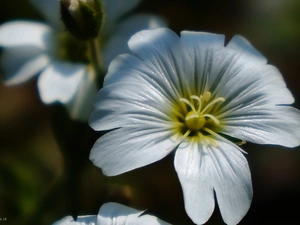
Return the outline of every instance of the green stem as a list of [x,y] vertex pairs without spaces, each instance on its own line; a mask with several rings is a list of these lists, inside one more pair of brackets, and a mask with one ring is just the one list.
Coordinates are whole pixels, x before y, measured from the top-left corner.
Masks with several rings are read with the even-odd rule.
[[99,81],[100,81],[100,87],[102,87],[102,83],[103,83],[104,76],[102,68],[103,68],[102,60],[100,50],[99,43],[97,39],[92,39],[88,41],[88,46],[89,44],[91,62],[93,66],[95,72]]

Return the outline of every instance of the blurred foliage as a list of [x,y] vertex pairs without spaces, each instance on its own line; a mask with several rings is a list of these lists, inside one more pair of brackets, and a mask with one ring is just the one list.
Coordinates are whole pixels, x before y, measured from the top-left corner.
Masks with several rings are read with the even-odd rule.
[[[0,217],[8,220],[0,222],[0,224],[48,225],[66,215],[96,214],[103,202],[114,201],[140,209],[147,209],[155,215],[173,224],[193,224],[184,211],[181,188],[174,169],[172,155],[152,165],[115,177],[105,177],[87,158],[92,145],[100,134],[95,132],[85,124],[71,122],[62,108],[58,106],[45,106],[40,102],[36,89],[36,79],[20,86],[7,87],[0,83]],[[144,0],[134,11],[151,13],[164,17],[174,31],[178,33],[182,30],[199,30],[225,34],[227,42],[235,34],[243,35],[268,58],[270,63],[278,67],[295,97],[298,108],[300,96],[299,70],[300,38],[300,0],[249,0],[245,1],[231,0]],[[299,223],[298,208],[294,206],[300,199],[300,157],[299,148],[292,150],[271,146],[260,146],[247,144],[243,146],[247,152],[253,180],[254,198],[249,212],[241,222],[240,225],[295,225]],[[12,0],[0,2],[0,22],[16,19],[42,19],[26,0]],[[207,224],[223,224],[217,206],[214,214]]]

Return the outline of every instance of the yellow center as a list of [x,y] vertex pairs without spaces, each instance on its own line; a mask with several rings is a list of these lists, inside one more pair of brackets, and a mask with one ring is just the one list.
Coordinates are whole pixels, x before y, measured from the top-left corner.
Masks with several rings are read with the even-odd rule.
[[210,135],[214,136],[216,133],[213,131],[215,127],[220,125],[220,122],[216,113],[216,104],[226,101],[223,97],[214,98],[212,99],[210,92],[205,92],[204,94],[199,96],[195,95],[191,95],[189,99],[183,98],[178,99],[183,103],[178,109],[173,111],[177,121],[174,128],[178,131],[183,134],[181,141],[182,140],[188,137],[196,137],[199,141],[201,140],[205,143],[209,144],[216,145],[216,143]]
[[188,129],[193,131],[197,131],[201,129],[205,125],[206,121],[207,120],[203,117],[200,117],[199,115],[192,111],[191,111],[186,115],[185,119],[185,123]]
[[198,96],[194,95],[190,96],[191,101],[184,98],[182,98],[178,99],[182,102],[186,103],[189,107],[190,108],[185,111],[190,110],[186,113],[185,118],[185,124],[187,129],[191,131],[198,131],[205,127],[207,121],[206,117],[207,118],[211,120],[217,125],[219,125],[219,120],[215,116],[210,113],[214,105],[219,102],[224,102],[225,100],[224,98],[220,97],[210,101],[211,96],[211,92],[207,92],[203,95]]

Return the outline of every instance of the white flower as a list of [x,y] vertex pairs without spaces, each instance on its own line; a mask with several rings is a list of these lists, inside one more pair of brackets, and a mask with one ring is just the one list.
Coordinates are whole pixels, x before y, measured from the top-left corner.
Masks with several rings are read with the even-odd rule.
[[[82,42],[76,42],[64,29],[60,20],[58,0],[31,0],[32,4],[40,10],[49,23],[49,24],[33,21],[18,20],[6,22],[0,26],[0,47],[4,47],[1,63],[4,73],[4,83],[7,85],[17,85],[27,81],[39,74],[38,83],[38,88],[41,99],[45,104],[50,104],[57,101],[65,104],[71,115],[74,119],[86,120],[93,108],[92,103],[97,92],[96,77],[92,68],[87,64],[86,47]],[[103,70],[105,71],[111,60],[117,55],[127,50],[127,42],[131,35],[140,30],[165,26],[165,22],[155,16],[147,15],[137,15],[119,23],[120,18],[137,4],[141,0],[133,0],[129,3],[125,0],[105,0],[104,4],[106,15],[104,27],[101,37],[105,43],[101,46],[103,54]],[[129,30],[132,32],[120,32]],[[134,18],[140,22],[133,21]]]
[[227,224],[237,224],[248,211],[252,198],[252,187],[249,167],[241,149],[237,144],[246,141],[262,144],[275,144],[290,147],[298,146],[300,142],[300,114],[298,110],[290,106],[294,100],[279,71],[273,66],[266,64],[267,60],[241,36],[235,36],[224,48],[224,35],[206,33],[183,31],[180,38],[167,28],[137,32],[127,43],[133,54],[120,55],[111,63],[102,88],[96,98],[95,109],[90,118],[90,125],[96,130],[113,130],[98,139],[91,151],[90,158],[96,166],[100,167],[105,175],[113,176],[156,162],[175,150],[174,164],[183,190],[185,206],[188,216],[197,224],[203,224],[208,220],[214,209],[215,204],[214,197],[215,193],[223,219]]
[[154,216],[144,214],[144,211],[139,211],[134,209],[114,202],[110,202],[102,205],[97,215],[85,216],[78,216],[76,222],[71,216],[67,216],[60,220],[54,223],[53,225],[166,225],[170,224],[159,219]]

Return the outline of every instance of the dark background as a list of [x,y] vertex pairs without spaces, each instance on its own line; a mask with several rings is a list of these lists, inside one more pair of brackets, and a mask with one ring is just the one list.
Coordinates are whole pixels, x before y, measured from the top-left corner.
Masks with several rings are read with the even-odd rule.
[[[123,203],[141,210],[146,209],[151,213],[173,224],[193,224],[185,213],[181,189],[173,165],[173,155],[169,156],[163,160],[152,165],[115,177],[108,178],[103,176],[100,169],[94,167],[88,159],[89,149],[98,135],[85,125],[77,123],[71,127],[60,107],[43,105],[39,99],[36,88],[36,79],[23,85],[11,87],[7,87],[0,83],[0,224],[48,225],[66,215],[76,215],[97,214],[99,208],[104,202],[113,201]],[[151,13],[164,17],[168,21],[169,27],[178,33],[182,30],[204,31],[225,34],[227,42],[235,34],[240,34],[247,38],[267,59],[281,71],[288,86],[296,98],[295,107],[299,108],[300,92],[299,85],[300,57],[300,0],[250,0],[244,1],[232,0],[226,1],[218,0],[144,0],[132,13],[144,12]],[[242,147],[248,152],[247,156],[252,174],[254,195],[250,210],[240,223],[242,225],[299,225],[300,179],[300,148],[290,149],[274,146],[261,146],[248,143]],[[16,19],[42,19],[26,0],[11,0],[0,2],[0,22]],[[224,224],[217,208],[207,224]],[[84,135],[77,142],[71,139],[77,135],[74,130],[83,128],[84,132],[78,135]],[[70,150],[64,151],[60,140],[67,141]],[[54,137],[60,132],[64,134],[60,139]],[[73,170],[69,171],[70,166]]]

